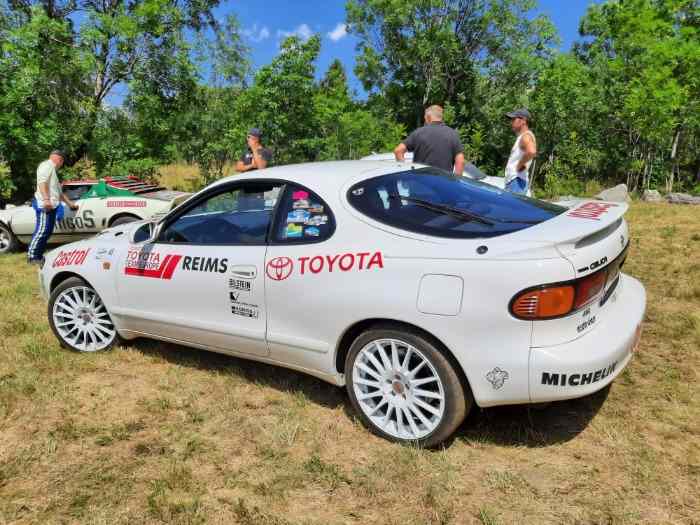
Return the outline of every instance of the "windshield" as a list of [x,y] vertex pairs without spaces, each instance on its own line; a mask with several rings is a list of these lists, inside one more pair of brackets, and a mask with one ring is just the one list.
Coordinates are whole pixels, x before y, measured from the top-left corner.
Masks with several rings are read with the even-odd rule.
[[493,186],[468,178],[454,175],[436,168],[422,168],[409,170],[365,180],[351,187],[348,193],[348,200],[352,206],[364,214],[382,223],[409,231],[441,237],[460,238],[494,237],[521,230],[549,219],[564,212],[567,208],[501,190]]

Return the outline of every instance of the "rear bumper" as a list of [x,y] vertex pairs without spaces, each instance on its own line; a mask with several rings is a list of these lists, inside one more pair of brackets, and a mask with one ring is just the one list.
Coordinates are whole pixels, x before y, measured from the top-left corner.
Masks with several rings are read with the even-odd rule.
[[575,340],[564,344],[531,349],[529,365],[529,389],[530,401],[535,403],[576,398],[588,395],[601,389],[612,382],[626,367],[638,342],[646,304],[646,294],[641,282],[622,273],[616,292],[617,298],[610,297],[614,304],[608,305],[594,330]]

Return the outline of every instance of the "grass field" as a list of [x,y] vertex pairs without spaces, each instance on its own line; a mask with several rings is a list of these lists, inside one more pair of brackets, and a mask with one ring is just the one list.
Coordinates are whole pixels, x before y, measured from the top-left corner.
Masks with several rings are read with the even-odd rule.
[[247,525],[366,523],[396,524],[527,523],[700,523],[700,208],[635,203],[628,215],[634,237],[625,271],[643,280],[648,292],[648,310],[641,345],[633,361],[611,388],[590,397],[534,410],[523,406],[473,411],[452,444],[437,452],[391,444],[371,435],[354,420],[344,391],[294,372],[170,345],[143,341],[100,355],[81,355],[60,349],[48,327],[45,306],[38,295],[35,270],[25,265],[23,253],[0,258],[0,523],[236,523]]

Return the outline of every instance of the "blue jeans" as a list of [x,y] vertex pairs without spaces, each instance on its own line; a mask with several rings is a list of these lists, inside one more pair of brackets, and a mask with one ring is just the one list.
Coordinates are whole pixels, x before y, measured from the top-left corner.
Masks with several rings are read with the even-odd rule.
[[526,195],[528,190],[528,182],[518,176],[507,183],[505,187],[506,190],[513,193]]
[[30,261],[37,260],[41,260],[46,247],[47,241],[53,232],[56,220],[56,209],[48,211],[35,207],[36,219],[35,229],[28,250],[28,258]]

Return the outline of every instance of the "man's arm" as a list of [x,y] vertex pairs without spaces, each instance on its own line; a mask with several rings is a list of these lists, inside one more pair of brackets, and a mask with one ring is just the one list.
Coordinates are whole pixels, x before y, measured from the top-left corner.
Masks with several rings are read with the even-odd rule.
[[258,148],[253,151],[253,157],[252,166],[258,169],[263,169],[267,167],[267,160],[263,156],[262,152],[263,148]]
[[237,172],[245,172],[250,170],[255,169],[255,165],[253,163],[249,164],[244,164],[240,159],[236,164],[235,168]]
[[454,171],[455,175],[461,176],[463,173],[465,163],[465,159],[464,154],[461,152],[455,156],[454,163]]
[[41,208],[48,209],[48,210],[52,209],[52,205],[50,199],[50,195],[49,186],[48,182],[39,182],[37,186],[39,192],[42,198],[42,202],[36,204]]
[[526,164],[536,156],[536,145],[534,139],[530,133],[527,133],[522,136],[520,143],[520,147],[523,152],[521,159],[516,167],[516,171],[520,172],[526,169]]
[[405,154],[408,150],[407,146],[403,143],[400,143],[395,149],[394,151],[395,159],[400,162],[403,162]]
[[61,200],[65,203],[72,209],[77,209],[78,205],[69,198],[67,196],[64,192],[61,195]]

